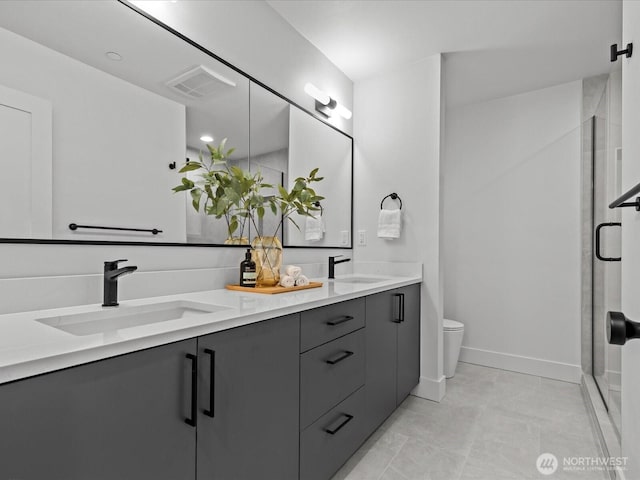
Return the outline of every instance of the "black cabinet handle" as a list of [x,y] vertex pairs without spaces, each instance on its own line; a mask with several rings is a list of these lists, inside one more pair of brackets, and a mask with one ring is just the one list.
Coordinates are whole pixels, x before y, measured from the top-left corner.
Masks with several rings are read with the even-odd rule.
[[595,253],[597,258],[602,261],[617,262],[621,261],[621,257],[603,257],[600,252],[600,247],[601,243],[600,236],[601,230],[603,227],[622,226],[621,222],[611,222],[607,223],[603,223],[599,224],[596,228],[595,235]]
[[326,363],[333,365],[334,365],[340,362],[353,355],[354,355],[354,352],[350,351],[344,351],[344,353],[340,356],[339,357],[334,359],[326,360]]
[[341,422],[338,426],[333,429],[329,427],[325,428],[325,432],[330,434],[333,435],[335,434],[354,418],[354,416],[353,415],[345,414],[341,414],[347,418]]
[[404,300],[405,294],[403,293],[397,293],[393,296],[398,298],[398,308],[396,317],[392,320],[395,323],[400,323],[404,322],[405,318],[404,313],[404,304],[405,306]]
[[335,326],[346,322],[354,319],[354,317],[352,316],[347,316],[349,315],[345,316],[344,316],[338,320],[335,320],[327,321],[326,324],[331,326]]
[[628,339],[640,338],[640,323],[629,320],[622,312],[609,311],[607,314],[607,336],[609,344],[624,345]]
[[204,350],[205,353],[210,355],[210,381],[209,404],[209,409],[205,409],[203,413],[211,418],[215,418],[215,351],[206,347]]
[[186,354],[186,358],[192,361],[191,368],[191,409],[190,418],[186,418],[185,422],[192,427],[196,427],[197,423],[196,417],[197,413],[197,356],[189,353],[190,354]]

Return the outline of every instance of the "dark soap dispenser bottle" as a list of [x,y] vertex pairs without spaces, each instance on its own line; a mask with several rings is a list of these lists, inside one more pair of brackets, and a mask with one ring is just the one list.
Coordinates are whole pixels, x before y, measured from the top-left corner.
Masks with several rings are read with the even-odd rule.
[[252,258],[250,249],[247,249],[245,256],[245,260],[242,261],[240,265],[240,286],[247,287],[255,287],[257,275],[256,270],[256,265]]

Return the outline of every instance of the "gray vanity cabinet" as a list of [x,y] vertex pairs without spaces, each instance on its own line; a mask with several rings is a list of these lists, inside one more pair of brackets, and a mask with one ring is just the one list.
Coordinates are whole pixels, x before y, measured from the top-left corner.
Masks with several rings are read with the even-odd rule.
[[136,480],[143,479],[166,480],[316,480],[328,479],[404,399],[419,381],[420,285],[416,284],[219,332],[0,385],[0,480]]
[[184,421],[190,415],[191,375],[192,361],[185,356],[196,354],[196,340],[192,339],[95,362],[18,381],[0,386],[0,478],[22,480],[117,480],[163,479],[170,480],[195,478],[196,437],[194,428]]
[[366,376],[365,391],[366,431],[371,433],[392,413],[418,383],[420,370],[420,284],[415,284],[366,297]]
[[33,480],[163,480],[294,479],[298,476],[299,414],[299,318],[296,314],[95,362],[18,381],[0,386],[0,479]]
[[269,479],[278,480],[297,479],[298,473],[299,428],[299,315],[295,314],[198,338],[199,366],[199,401],[197,449],[197,480],[240,480]]

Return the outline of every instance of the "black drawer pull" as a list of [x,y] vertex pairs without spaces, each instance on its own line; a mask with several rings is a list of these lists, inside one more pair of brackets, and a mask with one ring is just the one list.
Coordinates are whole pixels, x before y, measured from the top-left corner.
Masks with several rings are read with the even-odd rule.
[[327,321],[326,324],[332,326],[340,325],[341,324],[354,319],[354,317],[352,316],[346,315],[339,319],[340,320],[335,320]]
[[355,354],[351,351],[344,351],[344,353],[339,357],[334,359],[326,360],[326,363],[333,365],[338,363]]
[[354,416],[352,415],[347,414],[343,414],[346,418],[346,419],[340,423],[337,427],[333,429],[329,428],[325,428],[325,432],[330,434],[333,435],[335,434],[354,418]]
[[197,356],[192,354],[186,354],[186,358],[192,361],[191,368],[191,397],[190,418],[185,418],[185,422],[192,427],[196,427],[197,423],[196,414],[197,416]]
[[215,418],[215,351],[205,347],[204,352],[210,355],[210,381],[209,404],[209,409],[205,409],[203,413],[211,418]]

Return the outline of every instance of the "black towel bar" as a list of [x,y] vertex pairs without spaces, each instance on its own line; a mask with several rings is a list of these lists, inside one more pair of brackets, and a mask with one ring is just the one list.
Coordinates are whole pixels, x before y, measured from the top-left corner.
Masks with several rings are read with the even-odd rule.
[[74,231],[80,228],[85,229],[115,230],[120,231],[148,232],[156,235],[163,232],[163,231],[155,228],[151,229],[144,229],[128,228],[116,227],[94,226],[84,225],[80,225],[73,223],[69,224],[69,229]]
[[384,197],[381,202],[380,207],[381,211],[383,209],[383,205],[384,201],[388,198],[390,198],[394,200],[398,200],[400,203],[400,209],[402,209],[402,201],[398,194],[394,192]]
[[638,197],[632,202],[627,202],[625,201],[640,193],[640,183],[639,183],[608,205],[610,209],[624,207],[635,207],[636,211],[640,211],[640,197]]

